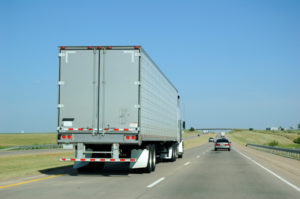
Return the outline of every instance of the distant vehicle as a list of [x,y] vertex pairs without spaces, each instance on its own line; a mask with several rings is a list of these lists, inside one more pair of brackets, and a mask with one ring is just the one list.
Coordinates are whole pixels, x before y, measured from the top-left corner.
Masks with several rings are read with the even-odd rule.
[[221,132],[221,137],[225,137],[225,132]]
[[209,140],[209,142],[214,142],[214,138],[210,137]]
[[220,138],[222,139],[217,139],[217,141],[215,143],[215,151],[217,151],[219,149],[227,149],[229,152],[231,149],[231,144],[229,140],[225,138]]

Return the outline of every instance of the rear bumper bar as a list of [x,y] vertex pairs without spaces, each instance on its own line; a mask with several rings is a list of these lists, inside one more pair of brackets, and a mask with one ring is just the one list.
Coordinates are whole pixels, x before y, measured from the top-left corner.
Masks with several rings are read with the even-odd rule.
[[108,158],[80,158],[82,159],[76,158],[61,158],[58,160],[62,161],[66,161],[79,162],[134,162],[138,161],[134,158],[122,158],[118,159]]

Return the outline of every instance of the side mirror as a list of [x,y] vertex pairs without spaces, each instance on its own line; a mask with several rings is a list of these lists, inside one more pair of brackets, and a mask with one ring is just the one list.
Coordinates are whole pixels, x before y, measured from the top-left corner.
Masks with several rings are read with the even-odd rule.
[[183,121],[182,124],[183,129],[186,129],[185,121]]

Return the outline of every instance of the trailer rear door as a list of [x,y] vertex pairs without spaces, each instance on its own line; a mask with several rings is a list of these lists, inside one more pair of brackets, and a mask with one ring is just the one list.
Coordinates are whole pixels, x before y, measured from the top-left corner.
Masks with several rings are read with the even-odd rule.
[[139,50],[128,50],[113,49],[111,50],[105,50],[101,56],[101,69],[103,77],[101,81],[102,86],[102,90],[101,94],[100,103],[102,107],[100,107],[100,118],[102,118],[102,128],[117,128],[131,128],[138,127],[139,107],[139,55],[140,57]]
[[69,128],[91,128],[93,129],[98,128],[98,124],[97,120],[98,116],[97,112],[98,110],[98,104],[97,102],[99,98],[98,93],[99,68],[99,51],[93,50],[61,50],[60,55],[59,88],[59,126]]

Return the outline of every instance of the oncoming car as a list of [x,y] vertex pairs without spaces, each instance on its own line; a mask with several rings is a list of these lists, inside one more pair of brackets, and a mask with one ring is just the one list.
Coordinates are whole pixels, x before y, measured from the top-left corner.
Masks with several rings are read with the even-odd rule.
[[231,149],[231,143],[228,139],[224,138],[220,138],[222,139],[217,139],[217,141],[215,143],[215,151],[219,150],[220,149],[227,149],[229,152]]

